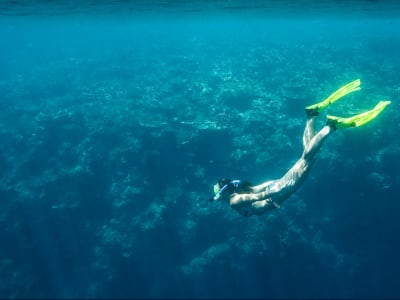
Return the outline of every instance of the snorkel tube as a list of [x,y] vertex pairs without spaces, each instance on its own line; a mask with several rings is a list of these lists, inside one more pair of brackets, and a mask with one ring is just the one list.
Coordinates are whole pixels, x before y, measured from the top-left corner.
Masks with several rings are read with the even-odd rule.
[[[219,200],[224,193],[229,192],[226,194],[230,194],[236,192],[238,188],[242,181],[240,180],[221,179],[214,185],[213,189],[214,193],[214,197],[210,198],[210,201],[215,201]],[[223,186],[222,187],[222,188],[219,187]]]
[[217,201],[221,196],[224,191],[228,188],[228,184],[226,184],[221,188],[219,188],[219,183],[216,183],[214,186],[214,197],[211,198],[210,201]]

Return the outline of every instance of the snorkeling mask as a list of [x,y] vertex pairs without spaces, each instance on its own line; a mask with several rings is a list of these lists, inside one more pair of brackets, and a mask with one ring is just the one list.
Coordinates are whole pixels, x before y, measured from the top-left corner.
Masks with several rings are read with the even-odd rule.
[[[230,180],[225,179],[221,179],[223,180],[219,180],[214,186],[213,189],[214,193],[214,197],[210,199],[212,200],[210,201],[215,201],[219,199],[223,193],[228,187]],[[222,185],[222,189],[221,187]]]
[[213,189],[214,193],[214,195],[217,195],[220,190],[220,186],[218,182],[214,185]]

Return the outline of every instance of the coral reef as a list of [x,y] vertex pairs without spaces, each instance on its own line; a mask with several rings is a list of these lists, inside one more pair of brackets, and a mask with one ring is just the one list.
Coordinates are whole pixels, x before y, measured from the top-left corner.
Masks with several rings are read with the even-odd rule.
[[[322,99],[348,81],[361,77],[364,90],[331,108],[340,113],[355,113],[384,98],[395,100],[400,97],[399,70],[400,37],[387,38],[347,37],[339,44],[340,31],[315,37],[285,35],[285,31],[274,36],[243,33],[236,24],[237,36],[208,35],[198,28],[188,35],[170,37],[168,31],[159,30],[164,36],[154,34],[142,43],[130,41],[97,52],[92,56],[70,54],[44,63],[31,62],[31,67],[19,66],[16,59],[8,62],[11,74],[0,76],[0,238],[0,297],[330,297],[400,296],[395,278],[399,277],[398,244],[398,198],[400,183],[398,156],[400,151],[398,135],[399,105],[396,101],[379,119],[359,129],[337,132],[326,142],[305,185],[278,210],[261,217],[243,218],[223,203],[208,203],[213,183],[220,177],[238,177],[257,183],[281,176],[302,153],[301,137],[305,123],[304,107]],[[325,124],[323,114],[317,126]],[[365,279],[366,272],[375,274]]]

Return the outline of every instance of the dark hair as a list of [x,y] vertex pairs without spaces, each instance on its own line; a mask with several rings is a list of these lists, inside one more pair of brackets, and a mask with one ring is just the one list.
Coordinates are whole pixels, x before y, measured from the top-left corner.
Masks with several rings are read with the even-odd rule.
[[225,185],[232,181],[231,179],[221,178],[223,179],[220,179],[217,181],[219,185],[220,189],[221,188]]
[[[246,180],[242,180],[244,181],[241,181],[235,189],[232,184],[232,187],[233,188],[228,189],[229,193],[233,193],[233,192],[241,194],[246,193],[252,193],[253,191],[252,187],[252,183]],[[221,189],[224,185],[229,185],[229,184],[233,180],[229,179],[223,178],[218,180],[218,183]]]

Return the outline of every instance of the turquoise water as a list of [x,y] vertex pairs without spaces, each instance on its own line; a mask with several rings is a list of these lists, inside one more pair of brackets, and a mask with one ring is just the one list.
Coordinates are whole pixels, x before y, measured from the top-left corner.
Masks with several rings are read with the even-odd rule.
[[[400,5],[395,1],[282,1],[200,1],[183,3],[179,1],[111,1],[89,2],[7,1],[0,4],[0,288],[1,298],[51,297],[288,298],[362,298],[399,297],[400,259],[399,215],[400,169],[399,113],[400,83]],[[277,210],[258,217],[242,217],[225,203],[208,203],[215,180],[221,177],[242,178],[256,183],[279,178],[302,154],[302,135],[306,119],[304,107],[323,99],[338,88],[357,78],[361,79],[362,89],[329,107],[328,114],[347,116],[360,113],[371,108],[380,100],[391,100],[392,104],[375,120],[360,128],[336,131],[324,144],[309,176],[301,188]],[[319,118],[317,127],[323,127],[326,115],[325,111]]]

